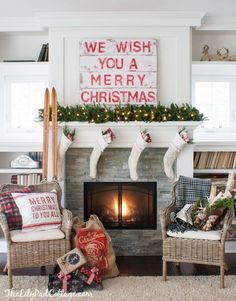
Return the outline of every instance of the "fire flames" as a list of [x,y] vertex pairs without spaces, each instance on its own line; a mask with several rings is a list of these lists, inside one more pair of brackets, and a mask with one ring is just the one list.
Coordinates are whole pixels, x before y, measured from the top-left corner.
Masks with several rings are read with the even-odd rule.
[[[123,199],[122,202],[122,216],[127,216],[129,213],[129,211],[126,200]],[[116,199],[114,202],[114,208],[117,215],[118,215],[118,202]]]

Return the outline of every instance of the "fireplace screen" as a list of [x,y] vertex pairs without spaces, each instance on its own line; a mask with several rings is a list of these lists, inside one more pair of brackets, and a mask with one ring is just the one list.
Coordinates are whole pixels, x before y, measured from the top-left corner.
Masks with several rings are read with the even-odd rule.
[[88,182],[84,184],[84,205],[85,221],[89,218],[90,214],[96,214],[101,220],[106,228],[141,229],[156,229],[156,182],[125,182],[119,183],[109,182]]

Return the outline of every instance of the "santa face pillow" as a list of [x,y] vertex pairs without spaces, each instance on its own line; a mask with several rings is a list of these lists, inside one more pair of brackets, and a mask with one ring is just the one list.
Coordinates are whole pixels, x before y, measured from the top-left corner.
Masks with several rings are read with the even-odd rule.
[[61,217],[57,198],[57,194],[53,192],[46,192],[44,193],[32,193],[28,194],[24,193],[12,193],[13,197],[22,217],[22,232],[27,232],[37,230],[45,230],[60,227],[61,223]]

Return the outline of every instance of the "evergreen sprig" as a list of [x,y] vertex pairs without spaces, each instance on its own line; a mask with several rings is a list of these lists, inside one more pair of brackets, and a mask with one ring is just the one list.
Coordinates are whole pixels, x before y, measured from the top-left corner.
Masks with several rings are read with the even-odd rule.
[[[152,105],[133,105],[129,104],[125,106],[118,105],[116,106],[110,106],[94,104],[90,105],[62,106],[58,105],[58,122],[68,122],[72,121],[85,122],[97,123],[116,122],[123,121],[127,122],[132,121],[157,122],[172,121],[202,121],[207,119],[203,114],[199,112],[199,110],[186,103],[187,104],[178,105],[173,103],[168,107],[161,105],[156,106]],[[43,120],[43,114],[44,110],[40,108],[38,118],[39,120]]]

